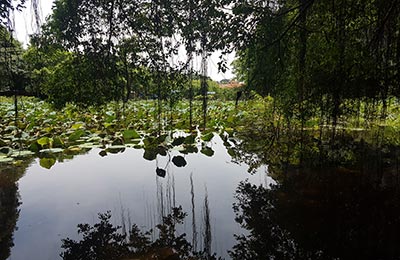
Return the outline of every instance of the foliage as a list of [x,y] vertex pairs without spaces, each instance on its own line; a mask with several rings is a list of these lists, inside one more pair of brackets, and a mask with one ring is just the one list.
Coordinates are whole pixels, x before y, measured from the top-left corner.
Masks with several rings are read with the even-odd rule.
[[[341,126],[336,128],[337,138],[331,139],[332,130],[330,126],[320,126],[318,118],[312,118],[305,123],[307,130],[301,131],[301,124],[298,120],[287,126],[285,117],[276,108],[274,99],[255,97],[253,100],[242,102],[236,107],[233,101],[222,102],[217,100],[211,100],[209,106],[209,128],[202,131],[191,131],[189,125],[189,111],[187,101],[177,102],[172,110],[167,103],[163,109],[167,112],[161,116],[163,129],[159,131],[157,102],[153,101],[128,101],[123,108],[119,103],[112,102],[102,107],[81,108],[71,103],[61,110],[56,110],[48,103],[31,98],[20,99],[21,108],[16,123],[14,119],[14,105],[10,99],[2,98],[0,108],[0,135],[0,164],[16,164],[20,161],[35,156],[40,158],[40,166],[50,169],[56,162],[96,147],[101,148],[100,155],[105,156],[109,153],[118,153],[130,148],[143,149],[143,157],[148,160],[154,160],[159,156],[166,156],[174,146],[182,155],[170,159],[171,163],[179,167],[186,165],[185,154],[200,152],[206,156],[213,156],[214,152],[209,144],[215,133],[220,135],[228,152],[235,161],[248,163],[250,173],[264,163],[279,168],[283,165],[299,165],[315,167],[321,165],[352,165],[368,154],[378,152],[385,156],[391,156],[400,143],[398,109],[395,104],[388,108],[388,119],[383,123],[379,120],[369,120],[364,122],[357,120],[357,114],[342,119]],[[193,122],[201,122],[201,102],[195,101]],[[161,167],[157,173],[163,175]],[[361,106],[368,107],[368,103]]]
[[313,115],[320,113],[322,120],[331,121],[336,125],[339,115],[346,114],[348,99],[364,101],[368,99],[380,100],[383,107],[382,116],[386,117],[385,110],[388,98],[398,97],[399,89],[398,75],[399,47],[397,39],[400,22],[398,14],[400,10],[399,1],[361,1],[357,0],[328,2],[301,0],[297,1],[271,1],[265,6],[262,1],[233,1],[233,32],[239,36],[232,39],[234,47],[238,50],[239,57],[235,63],[237,75],[247,83],[248,87],[263,95],[270,94],[281,101],[284,110],[288,117],[308,118]]
[[15,91],[22,93],[26,84],[28,80],[26,68],[21,56],[23,51],[21,43],[14,39],[10,33],[8,32],[6,28],[0,25],[0,77],[2,80],[0,84],[0,92]]

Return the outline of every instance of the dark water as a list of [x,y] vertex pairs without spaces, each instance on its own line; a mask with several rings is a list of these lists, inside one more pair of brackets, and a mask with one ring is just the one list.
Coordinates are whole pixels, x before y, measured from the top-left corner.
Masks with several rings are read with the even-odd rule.
[[[94,149],[69,161],[57,163],[49,170],[40,167],[38,160],[34,160],[25,172],[24,167],[2,170],[0,178],[1,220],[8,220],[1,223],[0,242],[0,259],[60,259],[62,239],[67,238],[79,239],[76,226],[80,223],[98,223],[97,214],[111,209],[113,225],[123,225],[123,230],[135,223],[143,230],[148,230],[162,221],[162,217],[170,213],[173,207],[180,206],[187,215],[184,224],[178,227],[178,232],[187,234],[186,239],[199,251],[211,242],[211,251],[224,258],[243,259],[400,259],[400,184],[399,149],[395,147],[386,147],[377,150],[361,142],[344,141],[339,150],[324,154],[304,156],[312,167],[300,167],[289,163],[296,151],[279,153],[284,148],[262,143],[262,138],[253,144],[243,142],[227,151],[221,138],[217,136],[210,142],[215,154],[211,157],[198,153],[183,155],[173,149],[167,156],[158,156],[156,160],[150,161],[143,159],[143,150],[127,149],[122,153],[99,156],[99,149]],[[176,167],[170,160],[174,155],[182,155],[187,163],[186,167]],[[157,176],[156,168],[167,170],[164,177]],[[211,227],[211,240],[206,234]],[[154,231],[150,235],[155,240],[157,235]],[[337,159],[346,163],[336,164]],[[327,164],[322,164],[317,160],[323,160]],[[345,146],[351,147],[351,153]],[[342,158],[352,158],[346,161]]]

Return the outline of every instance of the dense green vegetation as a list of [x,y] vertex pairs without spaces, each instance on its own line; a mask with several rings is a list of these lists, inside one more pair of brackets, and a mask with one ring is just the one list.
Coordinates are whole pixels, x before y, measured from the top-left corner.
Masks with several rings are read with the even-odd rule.
[[[80,108],[72,103],[60,110],[56,110],[48,103],[32,98],[21,99],[18,120],[15,122],[15,113],[13,100],[9,98],[1,98],[0,114],[1,118],[0,162],[20,164],[22,158],[28,158],[35,155],[41,157],[42,166],[50,168],[55,162],[94,147],[102,148],[101,156],[111,152],[117,152],[130,147],[140,149],[144,148],[144,159],[155,160],[158,155],[164,156],[170,148],[178,147],[183,154],[201,152],[209,156],[214,153],[208,144],[214,133],[222,137],[229,154],[238,161],[243,161],[250,166],[250,172],[261,164],[280,165],[284,162],[297,166],[301,160],[315,166],[316,162],[345,164],[353,161],[358,156],[357,147],[365,143],[374,149],[391,151],[391,147],[400,145],[398,106],[389,106],[388,111],[388,119],[383,122],[379,120],[365,120],[366,116],[362,114],[344,117],[336,131],[339,138],[332,140],[330,125],[321,125],[318,117],[311,118],[305,122],[303,131],[300,130],[300,121],[292,121],[289,126],[285,118],[275,107],[276,101],[270,97],[255,96],[252,100],[241,102],[236,107],[233,101],[210,100],[208,106],[208,128],[204,130],[190,130],[190,114],[187,101],[181,101],[171,108],[166,103],[160,116],[157,100],[143,101],[129,101],[123,107],[118,101],[99,107]],[[193,122],[202,122],[201,101],[193,101],[194,115]],[[246,153],[259,153],[259,160],[248,159]],[[368,109],[362,109],[363,113],[368,113]],[[368,107],[365,103],[361,107]]]
[[[19,69],[2,69],[2,73],[8,72],[9,80],[3,82],[1,87],[19,92],[23,89],[46,98],[59,109],[70,102],[85,106],[92,105],[101,105],[113,100],[127,101],[130,96],[159,99],[159,114],[164,99],[171,104],[182,98],[192,99],[201,94],[203,114],[207,112],[207,59],[212,52],[219,49],[224,53],[237,50],[237,59],[234,64],[238,78],[245,82],[247,91],[252,89],[263,96],[270,95],[279,101],[279,108],[288,119],[296,118],[303,122],[313,116],[318,116],[322,124],[337,124],[340,116],[359,112],[366,103],[374,113],[384,119],[387,115],[387,107],[399,97],[400,24],[398,0],[362,1],[358,0],[317,2],[312,0],[284,1],[173,1],[138,1],[112,0],[103,2],[56,0],[53,7],[53,13],[42,27],[39,34],[33,35],[28,49],[23,52],[19,50],[2,62],[8,68],[12,64]],[[4,32],[9,24],[4,20],[6,27],[2,27],[2,58],[11,48],[16,49],[18,44]],[[8,17],[9,9],[7,0],[1,10],[3,17]],[[201,66],[194,69],[193,62],[195,57],[201,58]],[[200,79],[198,89],[193,89],[193,78]],[[223,58],[219,64],[222,71],[226,65]],[[25,74],[29,80],[23,80],[17,75]]]
[[[250,233],[236,236],[237,243],[229,254],[233,259],[325,259],[323,254],[353,259],[359,256],[381,257],[383,252],[389,260],[399,253],[393,243],[398,223],[398,187],[400,130],[400,0],[339,0],[335,1],[293,0],[191,0],[187,1],[173,0],[55,0],[52,14],[40,25],[37,0],[31,0],[36,29],[26,49],[16,40],[12,14],[28,4],[25,0],[0,0],[0,174],[0,200],[10,206],[0,210],[0,223],[4,223],[4,234],[0,234],[0,244],[10,248],[19,206],[16,181],[35,156],[42,167],[49,169],[56,163],[96,147],[101,157],[129,149],[142,149],[144,159],[153,161],[162,156],[177,167],[185,167],[188,153],[201,153],[209,158],[214,155],[212,140],[216,136],[221,139],[233,162],[247,164],[249,173],[255,172],[262,165],[268,165],[268,174],[280,183],[267,188],[243,182],[238,186],[234,208],[237,222]],[[191,252],[189,244],[183,235],[177,236],[175,225],[182,222],[185,215],[180,209],[175,209],[176,216],[170,215],[158,226],[160,238],[152,241],[136,228],[129,234],[120,235],[119,228],[110,225],[110,214],[99,215],[100,223],[93,225],[79,225],[82,241],[63,239],[63,259],[75,259],[80,250],[122,258],[157,252],[162,247],[177,250],[180,256],[189,259],[212,258],[211,252]],[[225,55],[235,50],[236,58],[233,64],[237,81],[243,82],[243,87],[236,89],[222,89],[209,76],[208,60],[217,51],[222,52],[217,68],[222,71],[228,69]],[[327,225],[311,225],[313,232],[299,245],[294,238],[304,234],[281,216],[309,212],[316,215],[311,219],[325,220],[330,205],[339,205],[332,210],[339,221],[327,219]],[[372,219],[378,221],[388,235],[370,250],[354,256],[359,248],[357,242],[370,237],[380,237],[383,232],[362,223],[363,230],[352,228],[359,224],[352,212],[368,216],[370,199],[382,198],[387,202],[373,204]],[[342,251],[330,246],[317,253],[313,247],[323,232],[335,233],[330,227],[336,225],[346,227],[338,230],[345,233]],[[155,173],[163,179],[168,172],[157,164]],[[105,238],[111,243],[93,245],[87,241]],[[339,235],[328,244],[339,242],[343,237]],[[1,258],[9,258],[9,249],[2,254]],[[353,180],[354,174],[362,177],[359,182]],[[173,158],[171,150],[177,151]]]

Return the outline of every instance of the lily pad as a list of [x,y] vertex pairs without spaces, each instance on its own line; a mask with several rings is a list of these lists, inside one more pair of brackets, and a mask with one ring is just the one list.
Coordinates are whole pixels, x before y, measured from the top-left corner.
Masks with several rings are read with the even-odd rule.
[[228,154],[232,157],[236,154],[235,153],[234,149],[230,148],[228,149],[227,150]]
[[185,141],[185,137],[177,137],[179,138],[175,138],[172,143],[173,146],[178,146],[184,143]]
[[101,147],[101,145],[92,143],[85,143],[77,145],[81,148],[88,149],[97,148]]
[[39,162],[40,166],[42,166],[44,168],[49,169],[55,164],[56,160],[55,158],[48,158],[44,157],[46,158],[41,158]]
[[174,156],[172,160],[172,161],[174,164],[175,165],[178,167],[182,167],[186,166],[187,163],[185,159],[184,158],[184,157],[177,155],[179,156]]
[[158,177],[159,176],[163,178],[166,176],[166,171],[163,169],[157,167],[156,169],[156,173]]
[[79,129],[83,127],[83,123],[76,123],[72,125],[71,128],[71,129],[75,130]]
[[107,146],[106,152],[108,152],[114,154],[121,152],[124,152],[126,148],[124,145],[113,145],[108,147]]
[[144,159],[151,161],[156,159],[157,155],[157,150],[155,149],[145,149],[143,156]]
[[13,158],[2,156],[0,156],[0,163],[6,163],[14,161],[13,160]]
[[75,131],[71,134],[70,135],[68,139],[68,140],[72,142],[76,141],[81,138],[81,135],[82,137],[85,133],[84,130],[80,129],[79,129]]
[[190,135],[186,137],[185,138],[184,143],[188,145],[190,144],[194,144],[195,142],[196,135],[192,135],[194,134]]
[[202,153],[207,156],[210,157],[212,157],[214,155],[214,151],[210,148],[209,147],[205,147],[201,149],[201,153]]
[[31,151],[27,150],[24,150],[20,151],[14,151],[11,155],[11,157],[15,158],[19,158],[33,156],[35,153]]
[[47,145],[49,145],[53,143],[53,142],[52,138],[46,137],[41,137],[41,138],[37,140],[37,143],[43,147]]
[[52,148],[50,149],[43,149],[38,152],[43,153],[52,154],[57,153],[61,153],[65,150],[61,148]]
[[180,151],[181,153],[186,154],[192,153],[196,153],[198,152],[198,148],[196,146],[192,145],[189,145],[185,146],[183,150]]
[[202,140],[207,142],[211,141],[214,136],[214,134],[212,133],[207,133],[209,134],[205,134],[205,135],[201,137]]
[[6,147],[1,147],[0,149],[0,153],[7,155],[12,155],[10,154],[14,151],[13,150],[11,147],[5,146]]
[[125,141],[132,139],[139,139],[140,137],[140,135],[134,130],[124,130],[122,134]]

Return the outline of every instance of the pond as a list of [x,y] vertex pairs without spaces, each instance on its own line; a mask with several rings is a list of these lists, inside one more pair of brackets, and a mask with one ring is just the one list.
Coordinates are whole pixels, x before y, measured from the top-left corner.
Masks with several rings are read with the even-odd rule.
[[262,157],[274,153],[274,146],[257,144],[252,146],[245,140],[227,148],[227,142],[216,134],[207,145],[213,153],[184,153],[176,148],[169,149],[164,156],[157,155],[155,160],[146,160],[143,149],[121,148],[104,156],[104,150],[94,148],[63,162],[57,162],[49,169],[42,167],[39,159],[28,160],[20,167],[3,168],[0,181],[1,217],[5,221],[0,231],[1,259],[60,259],[62,240],[68,238],[79,240],[83,237],[77,233],[77,224],[82,223],[94,224],[99,222],[98,213],[111,212],[111,225],[121,226],[120,233],[128,232],[134,223],[143,231],[151,230],[148,235],[150,239],[156,240],[160,233],[155,227],[178,206],[186,215],[182,224],[175,227],[178,234],[186,234],[185,238],[192,246],[191,251],[204,251],[226,259],[400,259],[400,195],[399,148],[388,151],[372,151],[368,145],[356,146],[358,154],[351,165],[332,165],[304,168],[283,163],[278,165]]
[[[210,217],[212,236],[212,250],[222,256],[227,256],[226,251],[234,245],[233,234],[241,229],[234,220],[232,207],[234,193],[240,181],[247,179],[253,183],[267,185],[274,182],[266,173],[266,167],[260,167],[257,173],[253,175],[247,174],[247,166],[233,163],[224,146],[221,139],[216,137],[212,140],[213,158],[200,153],[186,155],[187,166],[177,168],[172,162],[168,163],[169,158],[180,153],[172,150],[169,155],[150,161],[143,159],[143,149],[127,149],[123,152],[102,157],[99,155],[100,149],[93,149],[86,154],[76,156],[71,160],[56,164],[49,170],[40,166],[38,159],[34,160],[18,183],[18,188],[21,202],[17,228],[14,234],[14,245],[9,259],[57,259],[61,251],[61,239],[66,237],[77,238],[76,225],[80,223],[89,223],[94,224],[97,220],[97,213],[111,210],[114,223],[121,225],[122,221],[138,224],[143,229],[149,229],[161,221],[161,216],[168,214],[173,206],[181,206],[188,214],[187,221],[182,228],[192,242],[193,231],[197,233],[197,241],[199,249],[203,242],[202,233],[204,226],[205,199],[207,196]],[[166,169],[166,174],[163,178],[156,174],[156,167]]]

